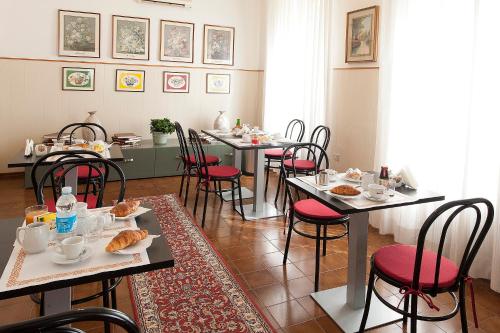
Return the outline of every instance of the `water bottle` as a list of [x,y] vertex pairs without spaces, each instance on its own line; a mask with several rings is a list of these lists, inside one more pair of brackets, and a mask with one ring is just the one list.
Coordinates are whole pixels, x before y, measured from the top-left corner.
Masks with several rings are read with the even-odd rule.
[[76,206],[77,201],[75,197],[72,193],[72,187],[62,187],[62,194],[59,198],[56,203],[56,228],[57,240],[61,241],[62,239],[73,236],[76,226],[77,221]]

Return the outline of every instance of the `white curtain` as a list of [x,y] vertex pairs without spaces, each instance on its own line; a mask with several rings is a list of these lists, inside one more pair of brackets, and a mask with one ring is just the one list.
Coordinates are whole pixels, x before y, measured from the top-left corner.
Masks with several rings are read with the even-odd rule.
[[324,124],[325,120],[327,97],[329,17],[330,13],[330,0],[266,0],[266,54],[264,103],[265,102],[263,121],[264,128],[272,133],[279,132],[283,133],[289,121],[295,118],[303,120],[306,126],[306,135],[317,125]]
[[[500,211],[500,68],[497,57],[500,53],[497,18],[500,8],[500,0],[387,0],[382,3],[380,46],[379,112],[376,165],[387,164],[393,169],[408,165],[422,189],[430,189],[446,195],[446,200],[477,197],[484,197],[493,202],[498,216]],[[370,215],[370,223],[384,233],[393,233],[397,242],[414,244],[420,228],[425,219],[440,203],[388,210]],[[500,292],[500,235],[499,218],[495,217],[493,226],[470,271],[472,276],[491,279],[491,288]],[[464,240],[470,232],[471,225],[464,219],[449,232],[445,255],[456,261],[460,260],[464,246]],[[434,248],[440,234],[437,228],[429,236],[429,246]]]

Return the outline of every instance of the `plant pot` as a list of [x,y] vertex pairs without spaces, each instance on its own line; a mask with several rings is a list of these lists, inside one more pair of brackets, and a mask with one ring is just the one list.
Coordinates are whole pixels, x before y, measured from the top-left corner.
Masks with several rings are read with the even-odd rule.
[[153,143],[156,145],[165,145],[167,142],[168,138],[168,134],[163,133],[159,132],[153,132],[152,135],[153,139]]

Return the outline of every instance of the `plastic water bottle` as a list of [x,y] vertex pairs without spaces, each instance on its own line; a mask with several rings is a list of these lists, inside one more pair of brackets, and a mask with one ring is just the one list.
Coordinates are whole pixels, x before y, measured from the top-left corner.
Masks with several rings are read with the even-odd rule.
[[72,193],[72,187],[62,187],[62,194],[59,198],[56,203],[56,228],[57,240],[61,241],[66,238],[73,236],[76,226],[77,221],[76,206],[77,201],[75,197]]

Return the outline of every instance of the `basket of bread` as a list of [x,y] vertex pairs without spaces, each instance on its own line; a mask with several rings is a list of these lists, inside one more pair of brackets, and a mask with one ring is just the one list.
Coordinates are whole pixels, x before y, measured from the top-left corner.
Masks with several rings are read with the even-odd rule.
[[361,191],[350,185],[340,185],[332,188],[330,191],[331,194],[336,197],[348,199],[356,197],[360,195]]

